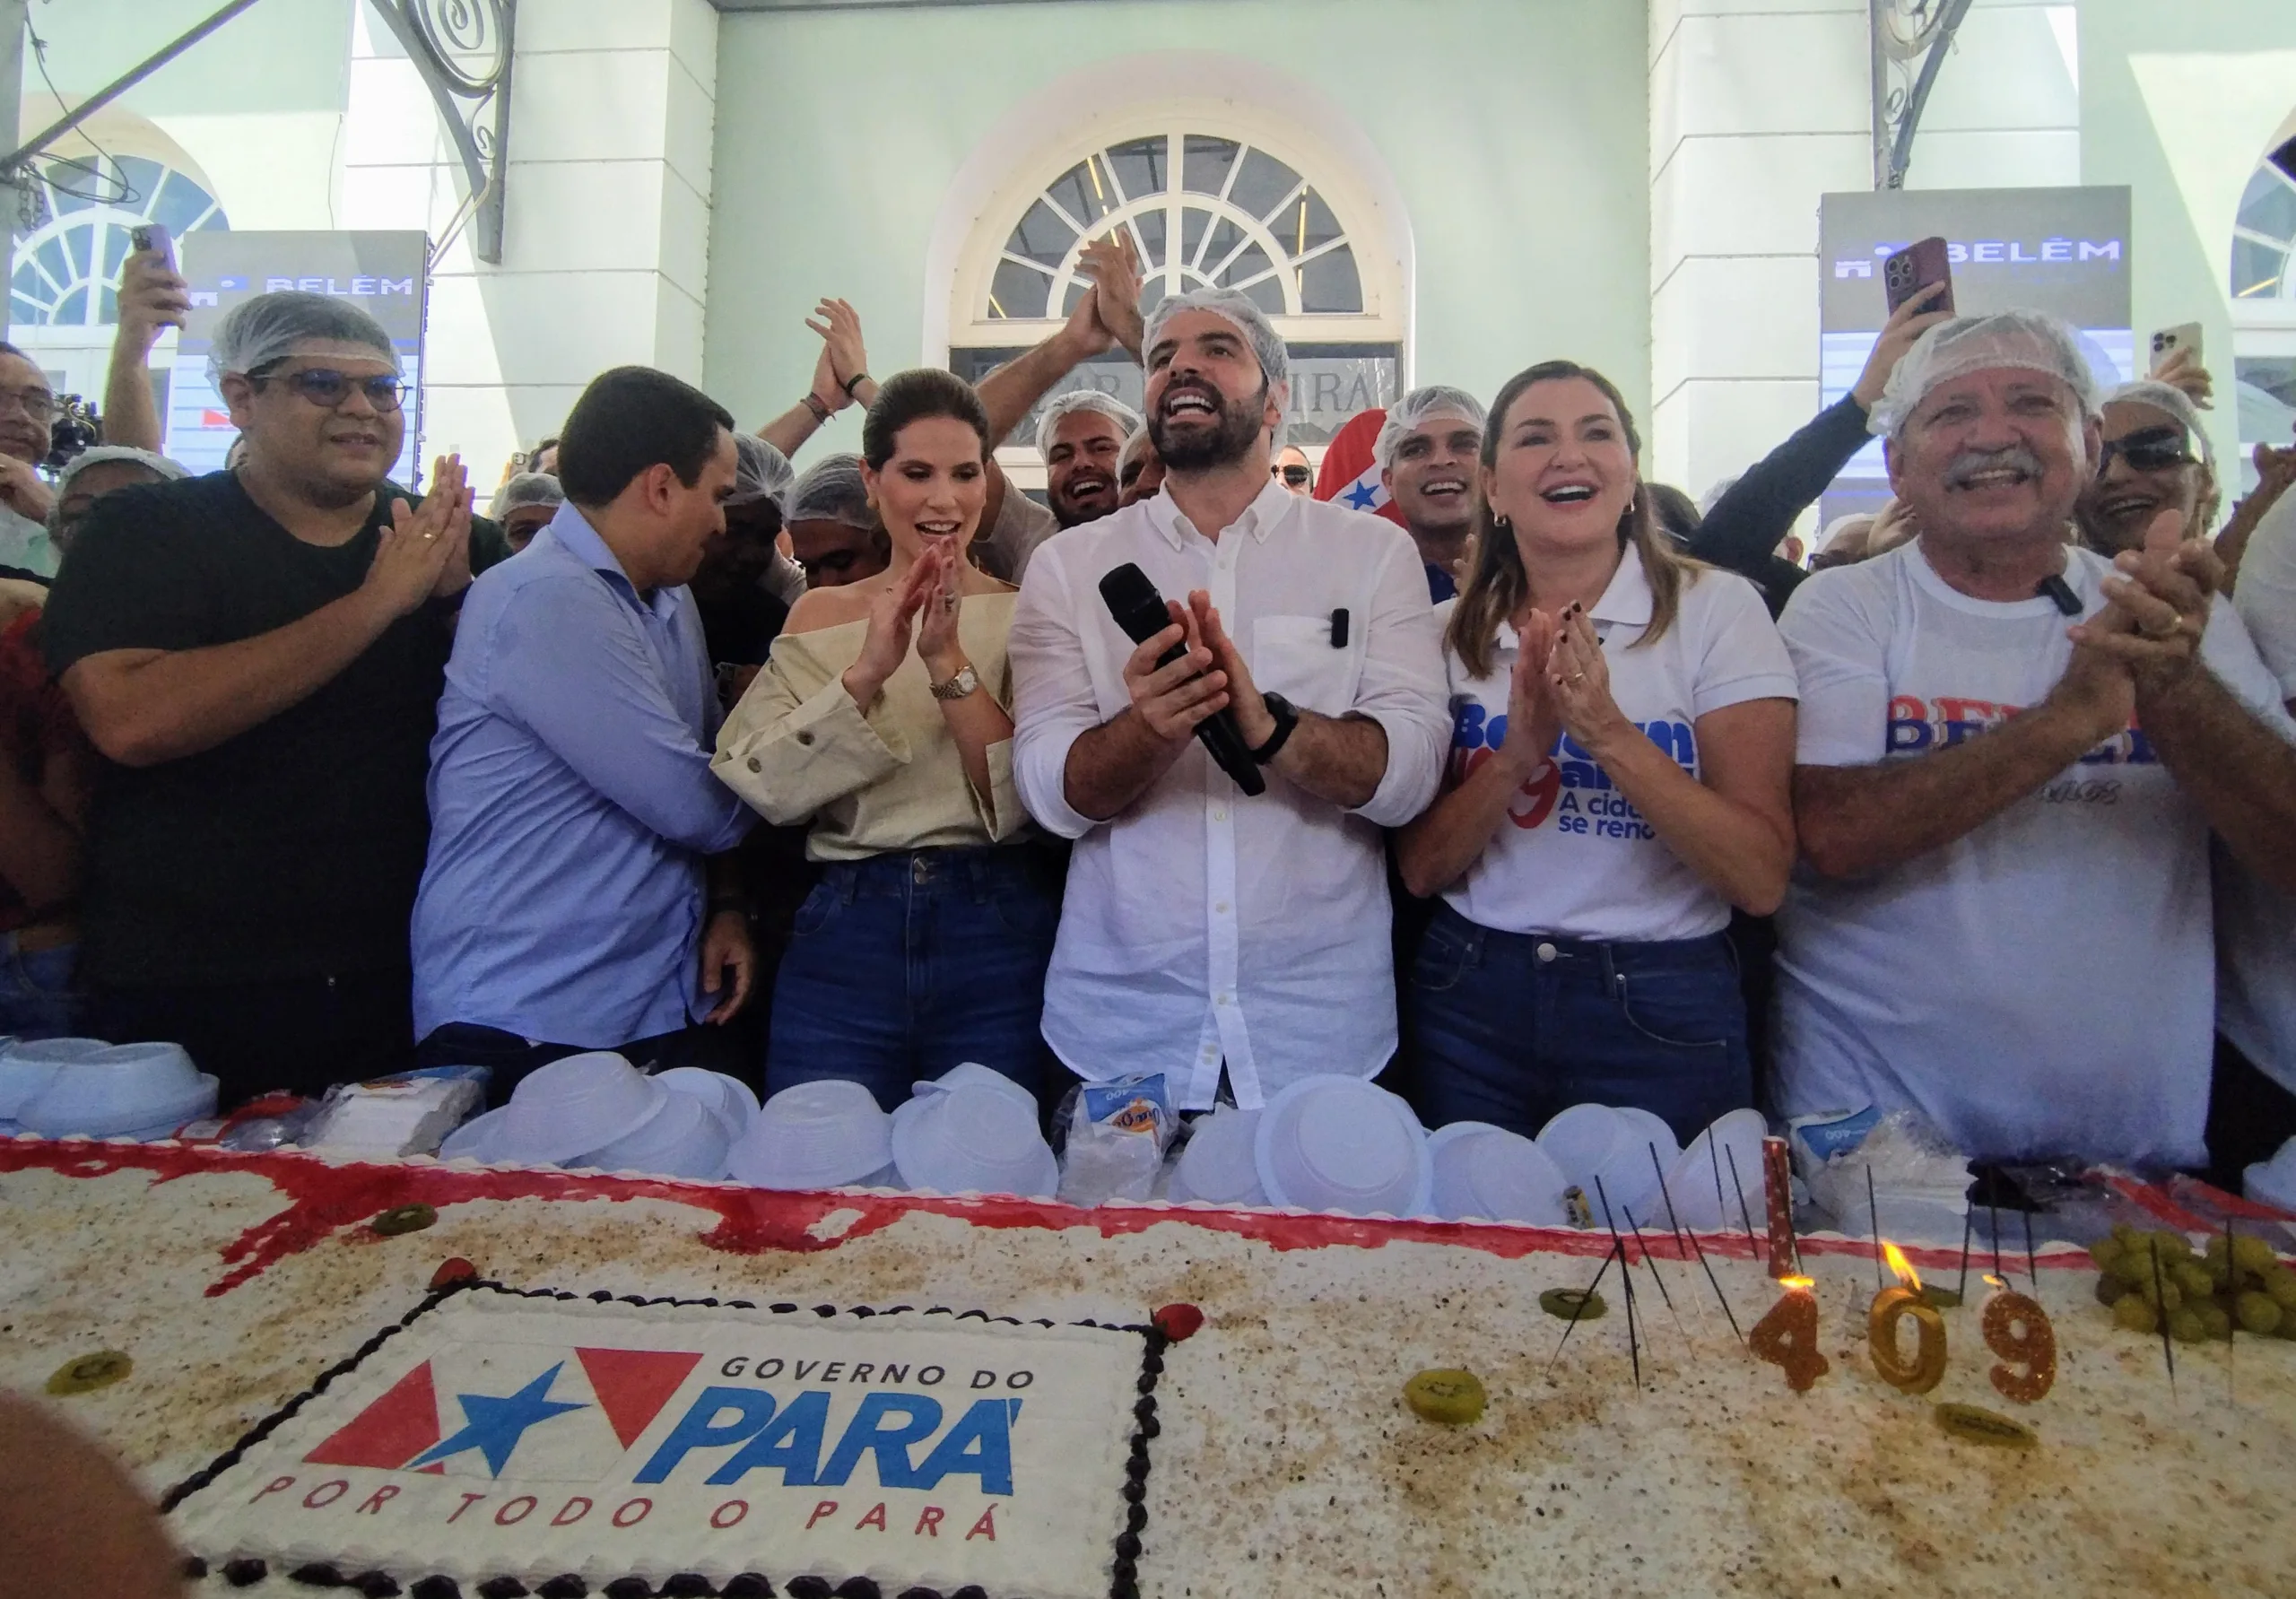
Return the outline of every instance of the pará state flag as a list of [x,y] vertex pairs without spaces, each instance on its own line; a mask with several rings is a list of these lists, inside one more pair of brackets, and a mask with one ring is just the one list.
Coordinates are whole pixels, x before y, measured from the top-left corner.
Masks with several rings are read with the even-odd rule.
[[1386,517],[1400,526],[1405,526],[1382,482],[1382,473],[1373,456],[1373,446],[1387,414],[1382,407],[1359,413],[1338,430],[1326,450],[1314,490],[1314,498]]

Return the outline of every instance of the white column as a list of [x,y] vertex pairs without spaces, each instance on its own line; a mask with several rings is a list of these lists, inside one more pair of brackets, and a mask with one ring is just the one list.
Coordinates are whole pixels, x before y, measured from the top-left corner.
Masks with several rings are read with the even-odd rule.
[[[1740,473],[1815,413],[1818,402],[1818,218],[1822,194],[1872,187],[1867,4],[1859,0],[1651,0],[1652,475],[1701,496],[1717,480]],[[1909,187],[2036,187],[2079,182],[2079,104],[2074,6],[1980,0],[1967,17],[1919,126],[1908,181]]]
[[[427,448],[461,448],[483,492],[491,490],[509,454],[557,430],[575,396],[596,372],[616,364],[647,364],[699,380],[711,189],[717,14],[707,0],[522,0],[518,7],[503,257],[499,266],[476,261],[467,228],[434,265],[424,372]],[[387,29],[361,5],[354,35],[340,227],[425,229],[437,240],[466,194],[466,183],[424,86]]]

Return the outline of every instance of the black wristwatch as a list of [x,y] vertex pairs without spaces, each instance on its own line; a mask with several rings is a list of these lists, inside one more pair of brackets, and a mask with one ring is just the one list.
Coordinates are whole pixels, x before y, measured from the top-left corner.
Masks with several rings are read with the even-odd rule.
[[1262,745],[1248,752],[1257,765],[1265,766],[1274,761],[1299,724],[1299,713],[1288,700],[1274,691],[1263,694],[1265,706],[1275,723],[1274,731]]

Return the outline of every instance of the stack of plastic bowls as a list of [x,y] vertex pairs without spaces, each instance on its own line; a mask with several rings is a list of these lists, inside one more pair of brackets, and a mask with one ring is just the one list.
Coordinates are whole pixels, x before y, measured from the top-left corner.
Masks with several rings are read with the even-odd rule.
[[197,1072],[188,1054],[178,1045],[161,1043],[109,1045],[93,1040],[69,1038],[13,1043],[7,1047],[5,1071],[0,1071],[0,1091],[16,1099],[14,1119],[28,1131],[48,1136],[83,1134],[94,1137],[146,1140],[170,1137],[185,1123],[213,1115],[218,1100],[218,1079]]
[[[1682,1227],[1699,1230],[1734,1230],[1746,1224],[1749,1216],[1759,1228],[1763,1212],[1762,1140],[1769,1128],[1760,1111],[1743,1108],[1726,1114],[1700,1133],[1674,1161],[1665,1184]],[[1742,1191],[1747,1209],[1740,1210]]]
[[1255,1159],[1263,1189],[1274,1205],[1361,1215],[1416,1216],[1430,1212],[1432,1169],[1425,1132],[1404,1100],[1364,1080],[1321,1073],[1293,1081],[1268,1101],[1255,1133]]
[[903,1183],[914,1189],[950,1193],[1005,1194],[1035,1198],[1052,1198],[1059,1184],[1059,1165],[1039,1129],[1037,1101],[1027,1090],[984,1066],[961,1065],[936,1082],[918,1085],[913,1098],[892,1112],[891,1139],[895,1166]]
[[1428,1139],[1433,1164],[1433,1212],[1447,1220],[1478,1219],[1557,1226],[1568,1223],[1567,1178],[1537,1143],[1511,1131],[1481,1122],[1457,1122],[1439,1129]]
[[1195,1122],[1173,1169],[1167,1196],[1173,1203],[1199,1202],[1225,1206],[1259,1206],[1269,1203],[1261,1185],[1255,1156],[1256,1135],[1262,1111],[1223,1106]]
[[733,1179],[752,1186],[781,1190],[812,1190],[847,1186],[887,1186],[892,1183],[891,1120],[866,1087],[853,1082],[828,1080],[794,1085],[770,1097],[730,1152],[728,1163]]
[[735,1080],[698,1069],[679,1069],[656,1077],[644,1074],[618,1054],[599,1051],[569,1056],[537,1069],[517,1083],[508,1104],[465,1125],[444,1141],[439,1158],[533,1165],[552,1165],[713,1180],[726,1176],[728,1149],[737,1134],[731,1118],[754,1099]]
[[750,1129],[761,1108],[756,1094],[748,1085],[733,1077],[698,1067],[677,1067],[656,1073],[656,1081],[673,1091],[692,1094],[718,1114],[736,1141]]

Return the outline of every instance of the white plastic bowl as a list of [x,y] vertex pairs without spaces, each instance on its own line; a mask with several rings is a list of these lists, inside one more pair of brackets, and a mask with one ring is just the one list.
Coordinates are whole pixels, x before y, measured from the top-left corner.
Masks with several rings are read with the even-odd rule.
[[25,1041],[12,1037],[0,1045],[0,1118],[14,1120],[23,1106],[45,1088],[65,1064],[93,1057],[112,1047],[100,1040],[72,1038]]
[[170,1129],[213,1111],[217,1097],[216,1079],[198,1073],[188,1054],[178,1044],[144,1043],[106,1047],[62,1062],[52,1077],[21,1106],[16,1119],[28,1130],[52,1137],[81,1134],[101,1138],[167,1125]]
[[1429,1148],[1433,1165],[1432,1207],[1436,1214],[1448,1220],[1483,1219],[1552,1226],[1566,1225],[1570,1218],[1564,1195],[1569,1184],[1557,1165],[1535,1141],[1509,1130],[1478,1122],[1451,1123],[1429,1136]]
[[752,1186],[784,1190],[809,1190],[863,1183],[892,1163],[891,1120],[866,1087],[853,1082],[828,1080],[794,1085],[771,1096],[728,1153],[732,1178]]
[[1425,1132],[1404,1100],[1366,1081],[1331,1073],[1295,1079],[1268,1101],[1255,1134],[1255,1158],[1263,1188],[1274,1204],[1360,1215],[1384,1214],[1400,1217],[1427,1214],[1431,1208],[1432,1169]]
[[694,1095],[721,1117],[737,1139],[747,1131],[761,1108],[755,1092],[735,1077],[698,1067],[678,1067],[655,1073],[655,1081],[672,1091]]
[[912,1097],[922,1098],[963,1087],[971,1087],[992,1090],[1027,1106],[1032,1115],[1039,1109],[1036,1097],[1021,1083],[989,1066],[976,1062],[963,1062],[944,1073],[939,1078],[918,1082],[912,1085]]
[[513,1159],[500,1151],[499,1143],[508,1108],[500,1108],[484,1112],[457,1128],[445,1138],[438,1151],[438,1160],[448,1160],[467,1158],[483,1162],[507,1161]]
[[1223,1205],[1265,1205],[1269,1201],[1261,1185],[1255,1157],[1256,1134],[1263,1111],[1223,1106],[1196,1122],[1175,1165],[1167,1196],[1172,1203],[1201,1202]]
[[[1729,1112],[1700,1134],[1675,1160],[1665,1180],[1680,1222],[1685,1228],[1703,1231],[1740,1230],[1750,1217],[1758,1230],[1762,1225],[1764,1197],[1761,1146],[1768,1125],[1759,1111],[1743,1108]],[[1744,1190],[1745,1213],[1739,1210],[1739,1187]],[[1736,1183],[1733,1179],[1731,1156],[1735,1156]]]
[[495,1158],[533,1164],[560,1164],[634,1134],[664,1109],[670,1093],[659,1082],[640,1073],[619,1054],[599,1051],[569,1056],[538,1068],[517,1084],[494,1141]]
[[1022,1091],[1016,1096],[981,1083],[970,1083],[913,1099],[893,1112],[891,1137],[895,1163],[901,1178],[910,1188],[947,1193],[992,1193],[1049,1199],[1057,1191],[1060,1176],[1057,1161],[1039,1130],[1033,1098]]
[[725,1121],[700,1098],[692,1094],[671,1092],[658,1113],[621,1139],[565,1162],[569,1167],[712,1180],[726,1176],[731,1133]]

